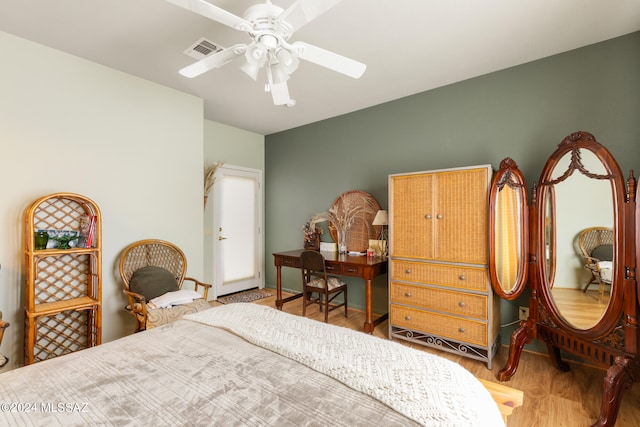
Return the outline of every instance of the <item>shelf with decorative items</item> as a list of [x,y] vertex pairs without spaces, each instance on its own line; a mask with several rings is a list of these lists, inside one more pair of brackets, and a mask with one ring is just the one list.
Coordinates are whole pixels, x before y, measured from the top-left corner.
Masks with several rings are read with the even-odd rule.
[[101,344],[101,303],[102,283],[101,260],[101,213],[96,203],[86,197],[72,193],[55,193],[40,198],[33,202],[25,213],[24,237],[26,286],[25,299],[25,364],[29,364]]

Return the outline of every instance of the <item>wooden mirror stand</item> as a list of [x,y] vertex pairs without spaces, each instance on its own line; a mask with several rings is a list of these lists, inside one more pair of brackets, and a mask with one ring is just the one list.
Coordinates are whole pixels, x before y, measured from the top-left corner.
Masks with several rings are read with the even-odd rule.
[[[520,296],[528,287],[530,294],[529,315],[513,333],[510,340],[509,357],[505,367],[496,375],[500,381],[507,381],[515,374],[525,344],[536,338],[546,344],[552,362],[560,371],[569,371],[569,364],[562,360],[561,352],[571,354],[607,370],[603,381],[602,402],[600,416],[593,426],[611,426],[615,424],[623,392],[640,379],[640,366],[638,362],[640,298],[635,268],[638,263],[640,238],[638,227],[640,212],[636,206],[637,182],[632,170],[626,182],[617,163],[610,153],[587,132],[576,132],[566,137],[547,161],[537,184],[533,187],[530,207],[526,205],[526,197],[515,198],[523,202],[515,212],[528,212],[529,218],[519,222],[524,234],[510,246],[516,248],[528,239],[528,247],[524,262],[517,262],[519,270],[514,277],[528,279],[528,286],[519,278],[507,292],[498,282],[493,284],[495,290],[504,298],[512,300]],[[582,262],[576,251],[572,258],[569,248],[574,247],[578,233],[573,227],[587,228],[579,221],[586,216],[586,222],[602,221],[613,230],[612,259],[609,263],[610,279],[603,293],[598,297],[596,291],[591,291],[595,313],[591,322],[581,323],[564,302],[565,294],[587,299],[590,295],[580,282],[585,271],[582,264],[577,268],[568,264]],[[513,161],[502,163],[497,176],[521,175]],[[490,266],[492,277],[503,267],[492,242]],[[568,208],[583,203],[588,207],[573,213],[566,212]],[[603,211],[590,219],[591,211],[598,210],[601,205]],[[490,198],[491,212],[495,210],[496,197]],[[576,276],[576,283],[571,283],[567,274]],[[492,230],[501,226],[499,222],[490,226]],[[582,187],[568,187],[578,182]],[[600,196],[591,191],[600,191]],[[511,182],[519,183],[519,178]]]

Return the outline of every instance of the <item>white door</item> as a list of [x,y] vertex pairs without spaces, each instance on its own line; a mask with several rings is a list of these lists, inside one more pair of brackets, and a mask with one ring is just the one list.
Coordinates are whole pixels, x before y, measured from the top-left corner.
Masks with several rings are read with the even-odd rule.
[[263,288],[262,262],[262,184],[261,171],[252,169],[224,165],[216,171],[213,189],[213,227],[214,251],[213,274],[214,298],[236,292],[258,287]]

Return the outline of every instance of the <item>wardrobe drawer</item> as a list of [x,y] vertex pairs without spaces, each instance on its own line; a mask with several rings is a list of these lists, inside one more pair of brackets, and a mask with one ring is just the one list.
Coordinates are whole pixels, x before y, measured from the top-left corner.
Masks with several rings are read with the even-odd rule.
[[423,332],[468,343],[486,346],[488,342],[488,329],[486,323],[421,310],[390,304],[390,310],[389,319],[392,325]]
[[405,281],[417,283],[422,283],[482,291],[488,291],[488,278],[486,268],[457,266],[438,264],[407,261],[402,261],[392,260],[392,280],[397,281]]
[[441,289],[425,286],[421,286],[392,282],[390,288],[390,299],[391,303],[403,304],[415,306],[467,316],[482,319],[487,319],[488,313],[488,301],[487,296],[472,294]]

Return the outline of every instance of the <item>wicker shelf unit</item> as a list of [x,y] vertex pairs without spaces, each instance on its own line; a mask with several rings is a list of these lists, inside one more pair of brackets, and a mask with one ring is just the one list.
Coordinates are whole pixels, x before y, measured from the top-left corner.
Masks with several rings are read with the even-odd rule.
[[390,218],[389,319],[390,337],[410,341],[484,361],[490,370],[498,344],[500,309],[499,298],[493,294],[488,272],[488,193],[492,170],[490,164],[472,167],[389,175]]
[[[30,364],[101,344],[101,302],[102,286],[101,251],[101,213],[96,203],[86,197],[71,193],[55,193],[40,198],[33,202],[25,213],[24,235],[26,288],[25,297],[25,339],[24,362]],[[95,225],[91,247],[72,247],[68,249],[51,248],[47,249],[35,249],[34,233],[39,230],[78,231],[84,217],[94,217]]]

